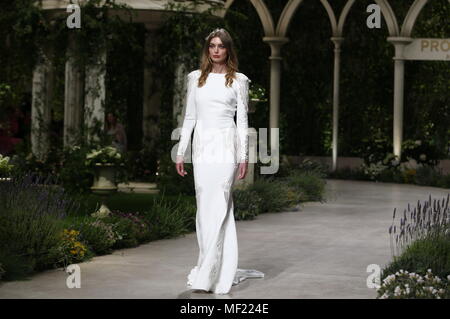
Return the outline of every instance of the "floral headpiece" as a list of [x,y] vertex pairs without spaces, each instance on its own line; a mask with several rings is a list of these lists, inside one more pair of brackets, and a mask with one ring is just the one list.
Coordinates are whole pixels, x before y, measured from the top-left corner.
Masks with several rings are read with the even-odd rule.
[[205,36],[205,40],[207,40],[214,34],[220,31],[225,32],[226,30],[222,28],[218,28],[214,29],[206,38]]

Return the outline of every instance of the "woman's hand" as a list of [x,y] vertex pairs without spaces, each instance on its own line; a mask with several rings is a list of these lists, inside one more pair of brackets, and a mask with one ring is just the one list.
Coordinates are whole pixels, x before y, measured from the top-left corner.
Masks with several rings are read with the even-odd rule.
[[176,160],[176,169],[178,174],[183,177],[186,175],[187,175],[187,173],[184,169],[184,160],[183,156],[177,155]]
[[242,179],[245,178],[246,175],[248,170],[248,163],[246,160],[245,162],[239,163],[239,172],[238,179]]

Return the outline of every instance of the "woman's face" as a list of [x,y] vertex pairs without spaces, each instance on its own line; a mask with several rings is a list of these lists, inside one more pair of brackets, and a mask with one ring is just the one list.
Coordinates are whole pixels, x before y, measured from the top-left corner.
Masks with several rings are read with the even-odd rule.
[[211,39],[209,46],[209,53],[211,58],[213,62],[219,63],[223,63],[226,60],[227,56],[227,50],[226,48],[219,37],[215,37]]
[[113,123],[114,121],[114,115],[110,113],[108,113],[107,116],[107,120],[109,123]]

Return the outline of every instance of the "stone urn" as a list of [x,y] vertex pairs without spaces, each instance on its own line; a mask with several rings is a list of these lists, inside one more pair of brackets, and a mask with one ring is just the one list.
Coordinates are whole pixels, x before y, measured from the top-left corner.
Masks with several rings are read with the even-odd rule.
[[106,195],[111,194],[117,192],[118,187],[115,180],[116,170],[116,165],[111,163],[96,163],[94,167],[95,173],[94,178],[93,185],[90,187],[93,193],[101,195]]

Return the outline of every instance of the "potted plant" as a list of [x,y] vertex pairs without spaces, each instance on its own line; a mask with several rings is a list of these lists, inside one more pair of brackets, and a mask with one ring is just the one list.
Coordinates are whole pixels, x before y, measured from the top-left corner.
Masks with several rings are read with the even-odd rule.
[[1,153],[0,156],[0,181],[7,181],[11,179],[9,176],[13,168],[13,165],[9,164],[9,162],[10,158],[7,156],[4,157]]
[[85,165],[94,168],[94,180],[91,189],[93,192],[101,195],[106,195],[117,191],[117,186],[115,178],[117,168],[121,165],[123,165],[123,161],[122,154],[115,147],[109,146],[98,149],[94,149],[86,155]]
[[248,112],[253,114],[256,110],[256,105],[260,102],[266,102],[267,100],[266,95],[265,88],[258,84],[252,84],[249,89],[249,108]]

